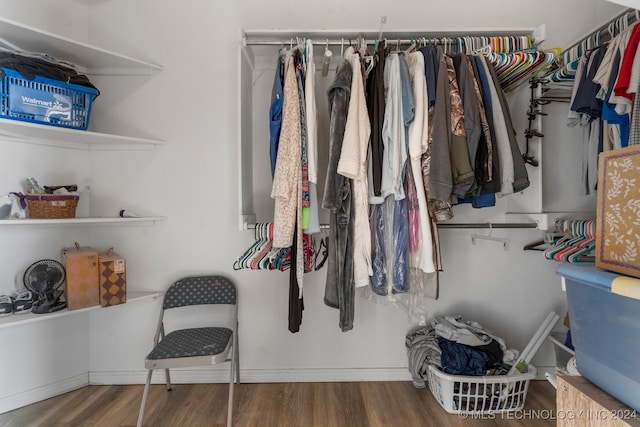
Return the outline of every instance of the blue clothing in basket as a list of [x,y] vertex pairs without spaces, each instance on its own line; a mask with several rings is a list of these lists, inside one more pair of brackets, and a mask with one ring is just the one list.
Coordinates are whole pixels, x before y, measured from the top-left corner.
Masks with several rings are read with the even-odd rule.
[[482,376],[486,374],[489,357],[486,353],[443,338],[439,338],[438,343],[442,351],[441,358],[441,363],[443,372],[456,375],[469,375]]

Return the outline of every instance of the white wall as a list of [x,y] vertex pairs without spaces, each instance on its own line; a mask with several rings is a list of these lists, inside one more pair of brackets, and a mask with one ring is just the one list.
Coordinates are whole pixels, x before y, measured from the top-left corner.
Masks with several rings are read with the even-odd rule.
[[[0,361],[6,380],[0,384],[0,413],[77,387],[87,383],[89,362],[89,336],[88,323],[81,313],[53,322],[41,322],[0,329],[0,339],[3,343]],[[0,170],[0,194],[6,194],[12,191],[21,191],[21,180],[27,176],[35,176],[43,182],[76,182],[81,185],[86,184],[90,174],[88,151],[55,148],[18,143],[10,139],[3,138],[0,142],[2,153],[2,166]],[[0,293],[7,294],[23,287],[22,276],[26,268],[34,261],[45,258],[58,259],[61,247],[73,245],[73,241],[82,241],[87,231],[73,227],[3,227],[1,232],[3,242],[0,259],[0,269],[2,276],[0,283]],[[88,41],[88,5],[68,0],[53,2],[31,0],[23,1],[1,0],[0,7],[2,17],[82,41]],[[88,215],[88,198],[84,198],[78,211]]]
[[41,0],[26,0],[22,1],[10,0],[0,0],[0,7],[2,11],[2,17],[22,23],[50,32],[80,41],[86,42],[88,37],[88,27],[89,21],[87,20],[88,2],[91,0],[63,0],[52,2]]
[[[594,0],[542,1],[512,1],[506,9],[502,1],[459,1],[453,13],[449,4],[408,1],[387,2],[326,0],[321,2],[261,1],[214,2],[203,0],[180,2],[151,0],[74,2],[73,11],[80,38],[88,28],[88,40],[93,44],[161,64],[166,68],[155,77],[101,77],[94,80],[103,93],[94,104],[92,129],[160,138],[168,144],[151,152],[98,152],[87,158],[72,153],[69,161],[49,168],[36,163],[44,178],[74,179],[91,183],[91,212],[110,216],[124,208],[142,213],[167,215],[169,220],[154,227],[129,227],[99,226],[88,229],[14,229],[2,232],[27,247],[1,262],[5,276],[17,276],[28,260],[57,256],[59,248],[77,239],[99,248],[113,246],[127,258],[128,287],[132,290],[163,290],[176,278],[190,273],[219,272],[232,276],[240,286],[240,332],[241,366],[245,380],[366,379],[407,379],[404,337],[409,325],[404,310],[357,299],[354,330],[343,334],[338,327],[338,312],[322,304],[325,270],[305,277],[305,308],[301,330],[297,335],[287,332],[287,299],[288,273],[232,270],[233,261],[252,243],[252,232],[238,232],[237,155],[237,46],[239,29],[287,28],[292,29],[377,29],[380,15],[387,15],[387,29],[443,29],[547,26],[547,46],[567,45],[618,11],[617,7]],[[444,260],[440,299],[425,304],[429,315],[459,314],[478,321],[506,339],[509,346],[522,349],[550,309],[563,314],[567,306],[555,272],[555,263],[543,260],[538,252],[524,252],[519,248],[542,235],[536,230],[493,231],[511,239],[508,252],[492,241],[471,245],[469,230],[443,230],[441,235]],[[91,370],[94,382],[141,382],[144,356],[150,348],[159,301],[148,301],[92,312],[90,318],[89,358],[82,351],[80,369]],[[24,164],[2,172],[1,191],[15,190],[15,177],[35,173],[30,150],[4,144]],[[17,18],[55,29],[55,20],[31,9],[31,2],[6,2]],[[509,201],[501,200],[497,208],[481,212],[465,207],[456,207],[455,214],[474,222],[503,217]],[[519,93],[510,97],[519,135],[524,132],[528,94]],[[570,136],[562,125],[553,125],[555,135],[545,132],[546,152]],[[540,366],[554,366],[550,345],[545,346],[533,362]],[[268,114],[267,100],[256,99],[254,114]],[[16,366],[19,354],[5,358],[3,351],[3,366]],[[561,206],[568,210],[591,203],[573,195],[575,206]],[[269,140],[266,132],[254,134],[258,144]],[[41,330],[38,322],[25,332],[27,336]],[[517,198],[541,197],[526,191]],[[2,388],[0,397],[10,395],[13,390]],[[562,117],[548,116],[545,121],[561,121]],[[66,352],[64,345],[47,351]],[[62,327],[59,335],[73,340]],[[87,22],[85,4],[90,7]]]

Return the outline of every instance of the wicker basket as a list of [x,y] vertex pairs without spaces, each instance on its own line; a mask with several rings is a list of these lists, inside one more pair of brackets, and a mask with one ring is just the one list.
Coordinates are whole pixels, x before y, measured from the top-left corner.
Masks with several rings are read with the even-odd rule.
[[27,194],[23,196],[28,208],[29,218],[48,219],[75,218],[77,204],[79,199],[78,195],[35,194]]

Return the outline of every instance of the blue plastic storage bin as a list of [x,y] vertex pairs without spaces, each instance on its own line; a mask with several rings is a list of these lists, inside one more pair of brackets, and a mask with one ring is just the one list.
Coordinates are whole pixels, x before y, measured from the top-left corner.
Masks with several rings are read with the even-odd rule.
[[3,68],[4,76],[2,80],[0,113],[0,117],[23,121],[84,130],[88,127],[92,103],[98,94],[97,90],[92,88],[37,76],[33,80],[29,80],[13,69]]
[[[636,299],[640,285],[640,280],[591,267],[563,264],[557,267],[557,273],[563,276],[565,280],[573,344],[575,349],[578,370],[585,377],[605,391],[633,409],[640,411],[640,299]],[[635,296],[631,297],[619,294],[619,292]]]

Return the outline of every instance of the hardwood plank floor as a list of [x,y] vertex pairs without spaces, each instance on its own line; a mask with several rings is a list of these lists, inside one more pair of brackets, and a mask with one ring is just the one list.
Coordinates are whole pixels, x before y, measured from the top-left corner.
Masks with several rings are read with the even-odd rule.
[[[235,387],[233,425],[238,426],[304,426],[339,427],[417,426],[452,427],[525,426],[530,427],[555,426],[555,390],[547,381],[531,381],[524,411],[501,415],[485,416],[480,419],[449,414],[440,406],[428,389],[415,389],[411,382],[299,383],[240,384]],[[90,386],[0,415],[0,425],[6,427],[71,427],[84,426],[111,427],[132,426],[136,425],[143,385],[127,386]],[[168,427],[226,426],[228,384],[178,384],[168,393],[164,385],[151,385],[145,415],[145,426]]]

